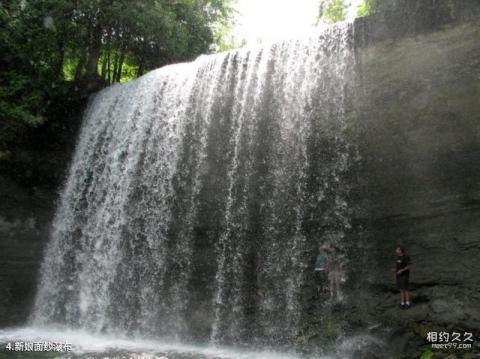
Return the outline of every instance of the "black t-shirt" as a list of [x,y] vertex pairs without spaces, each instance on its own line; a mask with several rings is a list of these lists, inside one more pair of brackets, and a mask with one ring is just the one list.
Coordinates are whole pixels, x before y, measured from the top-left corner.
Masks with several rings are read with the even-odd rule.
[[[397,257],[396,264],[396,270],[397,272],[402,269],[406,267],[411,263],[410,259],[407,255],[404,255]],[[405,270],[399,274],[396,275],[398,276],[409,276],[409,270]]]

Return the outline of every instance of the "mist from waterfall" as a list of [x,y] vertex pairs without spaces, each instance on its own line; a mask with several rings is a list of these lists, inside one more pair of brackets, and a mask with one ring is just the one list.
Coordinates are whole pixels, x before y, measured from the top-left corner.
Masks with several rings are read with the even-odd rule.
[[305,326],[313,282],[313,267],[319,244],[328,241],[342,247],[342,239],[350,227],[350,205],[347,200],[349,188],[343,179],[354,161],[355,149],[346,141],[345,93],[354,76],[353,25],[346,23],[324,29],[309,38],[202,57],[191,63],[167,66],[126,84],[111,86],[93,97],[86,112],[75,154],[56,214],[41,270],[41,278],[31,320],[34,325],[58,324],[90,332],[205,341],[223,344],[279,345],[298,342]]

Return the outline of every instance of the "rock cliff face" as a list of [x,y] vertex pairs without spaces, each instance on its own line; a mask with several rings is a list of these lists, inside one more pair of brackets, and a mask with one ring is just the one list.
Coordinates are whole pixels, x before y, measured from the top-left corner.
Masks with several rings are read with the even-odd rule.
[[[387,286],[391,281],[392,256],[395,245],[401,243],[406,247],[414,262],[412,281],[432,313],[439,313],[447,322],[453,320],[466,324],[480,323],[480,260],[480,133],[480,23],[476,20],[446,24],[432,31],[400,38],[385,38],[358,49],[357,56],[361,88],[356,91],[355,125],[360,127],[359,149],[364,161],[359,198],[365,200],[359,220],[364,222],[367,229],[369,266],[365,278],[374,285]],[[464,305],[457,305],[460,299]]]
[[[357,62],[359,79],[351,116],[363,165],[356,180],[357,226],[352,241],[351,267],[355,290],[351,293],[357,304],[351,311],[366,321],[382,322],[392,327],[416,330],[418,335],[407,337],[411,340],[418,340],[425,329],[438,325],[480,330],[480,135],[480,4],[472,2],[404,1],[399,4],[403,10],[398,18],[389,12],[356,21]],[[413,262],[411,278],[414,307],[407,311],[398,310],[399,300],[391,270],[394,266],[394,248],[399,244],[405,246]],[[403,351],[404,342],[397,351]]]
[[63,181],[72,154],[85,101],[85,97],[77,96],[76,98],[57,105],[52,111],[52,119],[43,126],[26,131],[22,138],[18,139],[16,148],[0,151],[0,289],[0,327],[23,324],[27,320],[36,290],[38,271],[42,257],[43,248],[46,243],[58,196],[57,192]]
[[44,242],[48,235],[48,227],[53,214],[54,192],[41,189],[24,187],[2,176],[0,180],[1,195],[0,208],[0,285],[2,289],[0,296],[0,326],[18,324],[25,321],[34,296],[36,275],[41,259],[41,253]]
[[[340,315],[346,326],[380,323],[403,333],[402,341],[394,343],[396,352],[404,352],[407,340],[423,342],[421,335],[428,327],[449,325],[474,330],[480,329],[480,92],[480,4],[473,0],[439,2],[432,0],[419,2],[405,0],[370,18],[357,19],[355,26],[358,86],[352,94],[349,113],[352,141],[356,142],[363,162],[352,180],[356,186],[351,197],[356,204],[355,227],[348,239],[350,244],[350,280],[348,294],[350,306]],[[26,320],[36,288],[36,274],[55,206],[56,188],[60,185],[75,136],[72,131],[69,139],[54,150],[37,153],[28,161],[22,159],[19,153],[0,154],[0,287],[0,327],[22,323]],[[414,307],[408,311],[400,311],[392,271],[396,244],[404,244],[413,262],[411,277]],[[332,319],[339,322],[339,315]]]

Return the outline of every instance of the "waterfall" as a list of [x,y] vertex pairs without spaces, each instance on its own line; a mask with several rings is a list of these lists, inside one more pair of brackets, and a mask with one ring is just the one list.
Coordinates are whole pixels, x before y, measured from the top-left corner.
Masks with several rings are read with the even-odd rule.
[[109,87],[92,98],[86,112],[75,154],[56,214],[41,270],[41,278],[31,320],[36,325],[58,324],[90,331],[189,340],[208,340],[218,343],[273,345],[296,342],[301,335],[309,303],[306,298],[314,282],[313,267],[318,245],[327,239],[340,247],[350,224],[347,183],[343,180],[351,165],[354,150],[346,138],[346,91],[353,78],[354,64],[352,24],[347,23],[326,28],[308,38],[202,57],[191,63],[167,66],[126,84]]

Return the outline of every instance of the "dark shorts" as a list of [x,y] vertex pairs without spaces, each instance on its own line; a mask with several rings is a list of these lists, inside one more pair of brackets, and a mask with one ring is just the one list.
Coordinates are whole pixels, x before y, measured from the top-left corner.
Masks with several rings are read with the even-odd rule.
[[400,290],[408,290],[409,284],[409,276],[408,276],[402,275],[404,276],[397,276],[396,280],[397,284],[397,288]]

